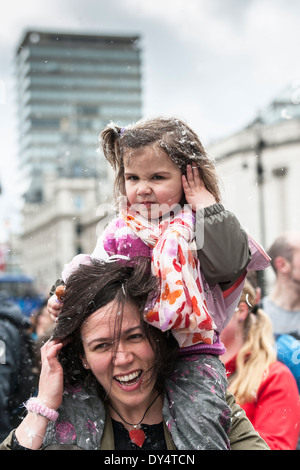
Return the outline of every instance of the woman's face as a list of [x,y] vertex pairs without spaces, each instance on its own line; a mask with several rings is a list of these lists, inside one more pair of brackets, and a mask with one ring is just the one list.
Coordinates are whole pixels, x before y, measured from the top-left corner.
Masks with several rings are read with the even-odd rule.
[[109,395],[111,403],[119,409],[123,406],[136,406],[148,402],[154,390],[155,378],[152,373],[155,360],[155,356],[152,347],[144,335],[141,325],[140,314],[136,305],[129,302],[125,304],[122,323],[120,330],[120,337],[116,339],[115,326],[116,320],[120,309],[116,302],[111,302],[92,314],[84,323],[81,329],[81,335],[84,351],[83,364],[85,368],[90,369],[98,381]]

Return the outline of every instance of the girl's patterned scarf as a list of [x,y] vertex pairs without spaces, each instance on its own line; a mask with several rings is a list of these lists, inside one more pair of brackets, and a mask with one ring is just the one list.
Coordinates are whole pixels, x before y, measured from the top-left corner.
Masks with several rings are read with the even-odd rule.
[[203,293],[203,288],[201,278],[199,274],[200,269],[194,237],[195,218],[190,208],[184,208],[172,217],[165,219],[158,224],[150,222],[137,213],[131,214],[130,209],[123,213],[122,217],[128,226],[144,243],[153,248],[152,261],[152,272],[160,279],[160,294],[155,303],[145,316],[146,321],[164,331],[171,329],[173,334],[181,347],[191,346],[201,342],[209,344],[213,343],[215,325],[208,312],[207,305]]

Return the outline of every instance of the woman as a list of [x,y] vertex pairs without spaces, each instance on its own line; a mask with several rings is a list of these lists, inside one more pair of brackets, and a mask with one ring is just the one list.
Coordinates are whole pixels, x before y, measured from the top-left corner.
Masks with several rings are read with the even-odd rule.
[[299,405],[299,396],[296,381],[287,367],[276,360],[276,353],[271,323],[269,318],[262,309],[256,307],[255,290],[250,283],[246,280],[239,304],[234,315],[222,333],[221,338],[226,347],[226,352],[221,358],[226,367],[229,385],[228,390],[234,394],[237,401],[244,410],[254,427],[268,444],[272,450],[291,450],[296,449],[299,433],[300,418]]
[[[21,424],[6,440],[0,448],[61,449],[71,448],[111,450],[120,449],[172,450],[180,447],[180,436],[171,436],[168,427],[172,429],[170,418],[169,401],[165,399],[165,394],[170,392],[168,375],[172,372],[176,375],[177,344],[172,335],[165,334],[144,321],[144,316],[157,296],[157,279],[149,274],[149,264],[139,261],[108,262],[82,266],[70,277],[67,283],[63,307],[52,339],[42,349],[42,368],[37,399],[27,402],[28,413]],[[268,449],[234,401],[232,396],[228,394],[228,403],[232,411],[232,426],[230,437],[231,449]]]

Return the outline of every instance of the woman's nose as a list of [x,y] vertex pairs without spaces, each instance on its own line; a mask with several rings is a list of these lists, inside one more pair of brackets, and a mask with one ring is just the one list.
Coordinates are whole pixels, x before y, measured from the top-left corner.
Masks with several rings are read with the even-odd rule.
[[115,354],[115,359],[114,363],[116,367],[116,365],[121,365],[126,364],[132,362],[133,358],[133,355],[131,351],[124,349],[126,348],[119,347]]

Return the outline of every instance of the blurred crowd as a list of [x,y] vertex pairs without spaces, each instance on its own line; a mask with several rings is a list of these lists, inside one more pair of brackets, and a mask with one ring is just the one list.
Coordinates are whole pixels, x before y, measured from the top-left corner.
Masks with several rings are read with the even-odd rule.
[[0,291],[0,441],[4,439],[8,433],[19,424],[24,412],[23,403],[27,400],[29,396],[34,396],[37,392],[40,368],[40,348],[50,337],[54,327],[54,323],[49,314],[47,308],[47,300],[36,310],[32,312],[30,317],[24,315],[19,306],[14,303],[6,292]]

